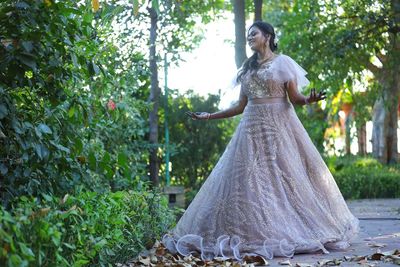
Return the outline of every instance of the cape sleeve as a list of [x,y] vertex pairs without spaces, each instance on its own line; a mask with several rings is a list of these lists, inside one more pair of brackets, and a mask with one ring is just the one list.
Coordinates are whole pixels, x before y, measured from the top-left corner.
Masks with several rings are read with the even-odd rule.
[[306,77],[307,73],[304,69],[291,58],[285,55],[280,55],[276,60],[271,66],[270,71],[272,74],[272,79],[280,83],[284,83],[290,81],[295,81],[299,90],[305,86],[309,85],[309,81]]

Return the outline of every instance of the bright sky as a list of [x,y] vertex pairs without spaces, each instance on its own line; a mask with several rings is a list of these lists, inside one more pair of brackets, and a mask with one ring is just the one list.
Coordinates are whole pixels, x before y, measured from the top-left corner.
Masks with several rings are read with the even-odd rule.
[[233,42],[234,38],[234,29],[233,16],[229,14],[226,18],[211,23],[205,26],[206,30],[204,38],[198,48],[189,53],[183,55],[183,59],[187,62],[183,62],[177,67],[171,67],[168,71],[168,87],[176,89],[182,92],[192,89],[197,93],[205,96],[210,93],[217,94],[219,89],[223,90],[220,108],[225,108],[229,106],[231,102],[237,100],[239,96],[238,90],[227,89],[230,85],[236,73],[236,67],[235,63]]

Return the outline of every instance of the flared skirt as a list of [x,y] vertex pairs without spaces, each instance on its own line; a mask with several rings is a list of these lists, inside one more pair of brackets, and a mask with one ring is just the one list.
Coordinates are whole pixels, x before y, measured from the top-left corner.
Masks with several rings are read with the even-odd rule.
[[278,256],[290,257],[297,253],[315,252],[321,250],[326,253],[331,249],[346,249],[350,244],[350,240],[359,232],[359,222],[349,210],[330,172],[297,116],[292,105],[286,101],[278,103],[256,104],[247,104],[241,120],[225,151],[174,229],[163,237],[163,243],[171,252],[186,255],[198,252],[203,260],[209,260],[217,256],[240,260],[247,255],[260,255],[269,259]]

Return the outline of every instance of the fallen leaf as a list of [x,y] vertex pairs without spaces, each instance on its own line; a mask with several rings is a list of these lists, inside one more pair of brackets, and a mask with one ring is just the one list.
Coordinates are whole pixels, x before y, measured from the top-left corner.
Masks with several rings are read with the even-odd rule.
[[262,266],[267,266],[269,265],[268,261],[261,256],[246,256],[242,259],[247,263],[254,263],[255,266],[264,265]]
[[158,258],[156,256],[152,255],[151,254],[150,259],[151,263],[157,263],[158,262]]
[[295,267],[312,267],[312,265],[307,263],[297,263],[296,262]]
[[278,263],[281,265],[287,265],[291,266],[291,264],[289,260],[285,260],[287,261],[282,261]]
[[342,262],[342,260],[338,259],[334,259],[333,261],[334,265],[340,265]]
[[384,257],[389,258],[393,260],[400,260],[400,256],[394,255],[389,255]]
[[366,264],[368,262],[365,258],[359,261],[358,260],[358,264]]
[[166,254],[166,248],[159,246],[161,247],[157,247],[155,251],[155,255],[158,256],[162,256]]
[[146,257],[143,257],[139,256],[139,261],[137,261],[143,264],[148,266],[149,264],[150,266],[150,258]]
[[352,257],[348,256],[346,256],[342,257],[346,260],[344,261],[351,261]]
[[373,247],[382,248],[387,246],[387,244],[372,242],[371,243],[367,243],[368,246]]
[[350,260],[353,261],[360,261],[366,259],[367,256],[355,256]]
[[381,260],[382,257],[384,257],[384,254],[380,253],[375,253],[373,254],[369,257],[369,258],[373,260]]
[[332,260],[324,259],[322,260],[321,260],[317,262],[317,266],[321,267],[322,266],[326,266],[330,263],[334,263],[333,262]]

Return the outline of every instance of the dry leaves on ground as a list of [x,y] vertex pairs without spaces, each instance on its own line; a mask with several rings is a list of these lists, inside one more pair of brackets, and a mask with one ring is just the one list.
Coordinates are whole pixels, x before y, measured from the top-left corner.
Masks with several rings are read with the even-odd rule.
[[[242,266],[246,267],[257,266],[268,266],[269,264],[267,260],[260,256],[248,256],[244,257],[242,262],[235,261],[231,259],[220,257],[215,258],[211,261],[204,261],[198,256],[190,255],[185,257],[178,255],[171,255],[168,251],[158,240],[154,245],[152,249],[126,264],[118,264],[117,267],[148,266],[154,267],[171,266],[185,267],[194,266],[216,266],[237,267]],[[379,248],[373,255],[355,256],[345,256],[341,259],[326,259],[320,260],[316,263],[295,263],[294,265],[288,260],[279,261],[279,264],[283,266],[308,267],[315,267],[338,266],[345,262],[355,262],[363,266],[373,267],[378,265],[379,262],[389,262],[395,264],[400,265],[400,249],[382,252]]]

